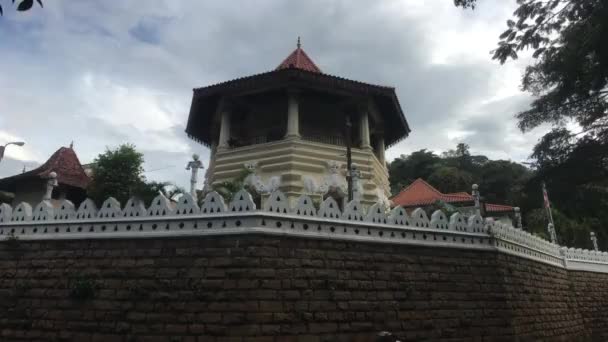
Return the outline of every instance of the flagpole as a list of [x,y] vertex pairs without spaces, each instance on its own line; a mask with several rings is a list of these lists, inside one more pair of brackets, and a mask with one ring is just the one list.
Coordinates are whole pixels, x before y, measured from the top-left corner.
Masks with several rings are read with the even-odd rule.
[[549,200],[545,182],[543,180],[542,184],[544,201],[545,206],[548,216],[549,220],[551,224],[554,224],[551,208]]
[[554,222],[552,215],[551,207],[546,188],[546,184],[543,180],[542,185],[544,204],[548,217],[550,223],[548,226],[549,233],[551,237],[551,239],[553,243],[557,243],[557,237]]

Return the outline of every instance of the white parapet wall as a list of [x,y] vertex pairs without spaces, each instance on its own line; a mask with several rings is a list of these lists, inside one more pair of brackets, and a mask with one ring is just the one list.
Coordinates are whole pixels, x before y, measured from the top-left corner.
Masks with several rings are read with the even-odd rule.
[[84,201],[77,210],[69,200],[55,208],[45,200],[33,209],[23,202],[14,208],[6,204],[0,205],[0,243],[17,240],[119,239],[124,238],[149,238],[255,234],[382,243],[477,250],[496,251],[572,270],[608,273],[608,253],[562,247],[517,228],[474,215],[467,217],[457,213],[448,218],[442,211],[433,212],[429,220],[423,209],[416,209],[409,213],[399,206],[389,211],[381,203],[371,206],[367,213],[358,201],[347,203],[343,213],[331,198],[323,202],[317,210],[308,196],[302,196],[294,207],[290,207],[286,196],[279,191],[273,192],[262,210],[257,208],[248,192],[242,190],[234,195],[229,204],[216,192],[208,193],[200,208],[193,197],[185,193],[174,205],[163,195],[158,195],[147,209],[136,199],[130,199],[123,208],[115,198],[108,198],[98,209],[91,200]]

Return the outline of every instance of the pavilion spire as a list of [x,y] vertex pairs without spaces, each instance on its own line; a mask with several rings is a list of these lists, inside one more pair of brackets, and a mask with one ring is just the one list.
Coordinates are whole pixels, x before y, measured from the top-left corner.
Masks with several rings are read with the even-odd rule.
[[323,73],[301,47],[301,39],[298,35],[297,42],[297,48],[275,69],[277,70],[293,68],[317,73]]

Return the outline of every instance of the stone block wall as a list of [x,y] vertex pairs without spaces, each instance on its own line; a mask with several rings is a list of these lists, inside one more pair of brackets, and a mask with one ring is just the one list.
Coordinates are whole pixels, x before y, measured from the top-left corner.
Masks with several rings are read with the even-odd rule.
[[608,274],[590,272],[570,271],[569,275],[570,295],[574,297],[577,303],[577,307],[583,318],[584,323],[588,330],[593,341],[608,341]]
[[497,252],[282,237],[248,235],[242,236],[54,241],[15,241],[0,244],[0,341],[201,341],[276,342],[369,341],[376,332],[387,330],[407,341],[557,341],[606,340],[608,333],[608,274],[576,272]]

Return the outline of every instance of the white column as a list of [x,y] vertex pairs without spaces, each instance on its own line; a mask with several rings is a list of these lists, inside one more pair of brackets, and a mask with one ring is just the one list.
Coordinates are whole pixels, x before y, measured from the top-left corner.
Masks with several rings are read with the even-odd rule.
[[190,189],[190,193],[194,199],[197,199],[196,187],[197,183],[198,170],[204,168],[203,165],[202,161],[200,161],[200,158],[198,154],[193,154],[192,156],[193,160],[188,163],[186,167],[186,170],[190,170],[191,172],[191,178],[190,182],[191,186]]
[[287,123],[287,127],[286,138],[300,138],[299,129],[299,111],[298,92],[295,90],[288,90],[288,100]]
[[370,143],[370,134],[369,123],[368,114],[366,110],[361,111],[360,120],[360,126],[361,144],[361,148],[364,149],[372,149]]
[[475,211],[476,215],[481,215],[480,199],[480,195],[479,188],[477,184],[473,184],[472,187],[472,196],[474,199],[474,203]]
[[227,110],[223,110],[221,114],[221,123],[219,141],[218,149],[225,149],[229,148],[229,144],[228,142],[230,138],[230,112]]

